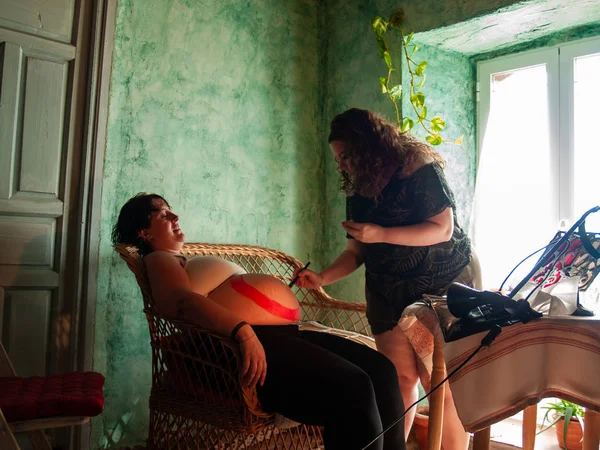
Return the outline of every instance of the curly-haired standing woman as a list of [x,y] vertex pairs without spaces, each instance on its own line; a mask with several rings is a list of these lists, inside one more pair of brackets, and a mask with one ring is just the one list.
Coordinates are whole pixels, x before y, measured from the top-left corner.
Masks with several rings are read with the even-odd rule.
[[[430,378],[402,329],[398,325],[405,307],[422,298],[423,294],[442,294],[470,263],[472,257],[469,239],[457,223],[454,198],[444,176],[442,157],[430,147],[367,110],[351,109],[333,118],[328,141],[342,176],[342,190],[347,194],[346,209],[347,220],[341,223],[348,237],[346,248],[333,263],[319,273],[308,270],[300,272],[298,285],[311,288],[332,284],[353,272],[364,263],[366,276],[367,317],[379,351],[392,360],[397,370],[404,403],[407,407],[417,400],[419,378],[425,388],[429,388]],[[457,415],[450,391],[446,388],[442,442],[446,450],[467,449],[468,437]],[[414,417],[414,408],[405,416],[405,436],[408,436]]]

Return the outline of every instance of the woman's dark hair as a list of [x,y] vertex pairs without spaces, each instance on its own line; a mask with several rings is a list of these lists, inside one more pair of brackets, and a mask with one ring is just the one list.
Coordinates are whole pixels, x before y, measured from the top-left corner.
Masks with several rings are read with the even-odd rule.
[[157,194],[148,194],[143,192],[137,194],[126,202],[120,211],[118,219],[112,231],[112,239],[113,245],[122,244],[137,246],[141,256],[151,253],[152,249],[148,243],[140,237],[140,231],[147,229],[150,225],[151,217],[152,213],[161,210],[155,205],[155,200],[161,201],[170,208],[168,202],[161,196]]
[[443,167],[445,163],[441,155],[428,145],[420,141],[408,133],[403,133],[394,125],[390,123],[380,116],[367,110],[352,108],[334,117],[331,123],[329,138],[330,143],[336,140],[343,141],[346,146],[346,155],[351,161],[353,168],[353,177],[342,171],[342,189],[346,194],[351,195],[355,192],[368,197],[377,197],[382,186],[383,169],[392,165],[397,166],[400,170],[419,156],[432,159]]

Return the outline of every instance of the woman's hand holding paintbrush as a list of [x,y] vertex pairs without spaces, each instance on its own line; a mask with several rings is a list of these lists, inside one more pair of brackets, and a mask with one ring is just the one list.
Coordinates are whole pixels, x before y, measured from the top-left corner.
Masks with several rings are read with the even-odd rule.
[[294,272],[292,282],[288,285],[291,287],[295,284],[300,287],[312,289],[317,289],[322,285],[323,279],[318,273],[312,271],[307,269],[310,264],[310,262],[301,268],[297,268]]

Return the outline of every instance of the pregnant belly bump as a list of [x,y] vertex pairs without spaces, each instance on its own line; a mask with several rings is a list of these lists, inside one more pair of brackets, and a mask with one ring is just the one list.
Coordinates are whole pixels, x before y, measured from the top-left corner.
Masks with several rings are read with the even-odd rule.
[[252,324],[259,325],[273,325],[297,322],[300,320],[300,309],[298,300],[292,291],[286,284],[274,277],[262,274],[238,274],[231,277],[211,293],[208,297],[226,308],[236,312],[240,317]]

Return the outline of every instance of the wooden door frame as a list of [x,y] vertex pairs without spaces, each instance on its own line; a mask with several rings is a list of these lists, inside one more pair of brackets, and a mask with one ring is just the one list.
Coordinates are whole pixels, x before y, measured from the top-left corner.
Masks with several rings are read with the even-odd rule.
[[[77,278],[77,290],[79,302],[77,312],[78,326],[74,334],[72,343],[76,349],[76,359],[74,363],[74,370],[93,371],[93,360],[96,301],[97,295],[103,167],[106,143],[106,132],[108,117],[109,92],[114,44],[116,15],[118,0],[79,0],[77,6],[77,15],[75,40],[79,52],[88,52],[87,57],[81,58],[87,66],[79,68],[85,75],[85,93],[82,100],[86,102],[84,109],[86,116],[83,122],[81,159],[79,165],[81,183],[77,197],[77,215],[81,220],[78,228],[73,234],[72,239],[76,240]],[[90,423],[73,429],[71,435],[71,449],[90,449],[91,428]],[[87,27],[91,27],[92,33],[86,32]]]

